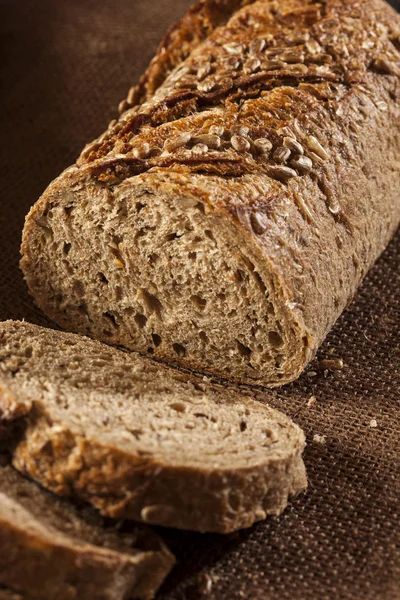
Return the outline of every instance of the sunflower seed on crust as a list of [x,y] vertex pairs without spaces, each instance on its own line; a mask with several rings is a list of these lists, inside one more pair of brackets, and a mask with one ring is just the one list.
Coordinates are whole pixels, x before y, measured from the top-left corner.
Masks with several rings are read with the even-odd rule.
[[240,43],[235,42],[231,42],[223,45],[223,48],[230,54],[238,54],[238,55],[242,54],[244,50],[244,46]]
[[134,157],[140,159],[147,158],[151,152],[151,148],[149,144],[145,142],[144,142],[132,148],[132,153]]
[[207,148],[213,149],[217,149],[219,148],[221,144],[221,140],[219,136],[215,134],[203,134],[193,137],[193,142],[196,144],[204,144],[209,147]]
[[304,154],[304,150],[302,145],[296,140],[293,137],[285,136],[283,140],[283,145],[290,150],[296,153],[301,155]]
[[286,162],[289,158],[291,154],[291,152],[289,148],[282,147],[278,147],[274,152],[272,156],[275,161],[279,163],[282,163]]
[[249,49],[250,53],[255,54],[257,54],[261,52],[265,49],[266,45],[266,40],[262,38],[257,38],[250,43]]
[[214,79],[206,79],[203,81],[198,83],[197,86],[198,91],[205,93],[211,92],[212,91],[216,88],[218,84],[217,80],[213,78]]
[[250,219],[251,226],[253,230],[257,235],[261,235],[262,234],[266,231],[267,227],[267,220],[268,222],[267,216],[258,212],[255,212],[251,214]]
[[233,125],[230,129],[230,133],[233,135],[245,136],[249,134],[250,130],[248,127],[241,125],[236,124],[238,125]]
[[259,69],[261,65],[261,61],[257,58],[249,58],[244,64],[243,69],[245,73],[250,74],[254,73]]
[[186,145],[192,138],[191,134],[187,133],[183,133],[175,137],[168,139],[165,140],[164,144],[164,148],[167,152],[171,152],[181,147],[186,146]]
[[285,166],[279,165],[272,165],[268,167],[268,174],[272,177],[280,181],[285,182],[290,179],[298,176],[297,172],[293,169]]
[[273,146],[269,139],[263,138],[259,138],[254,141],[254,145],[265,154],[269,152],[272,148]]
[[245,152],[249,150],[251,146],[250,147],[250,143],[245,137],[238,135],[233,135],[231,138],[231,144],[234,149],[239,152]]
[[224,135],[225,131],[224,126],[212,125],[209,130],[209,133],[212,134],[222,137]]
[[206,62],[199,67],[197,71],[197,78],[200,82],[202,80],[210,74],[211,70],[211,64],[210,62]]
[[195,155],[203,155],[207,153],[209,149],[208,146],[202,143],[197,143],[191,150],[191,152]]
[[313,166],[312,160],[309,158],[304,156],[300,156],[296,158],[293,158],[290,162],[290,166],[294,169],[299,171],[302,173],[308,173],[312,170]]
[[314,153],[319,156],[322,160],[326,160],[330,157],[319,141],[315,136],[311,135],[306,138],[305,142],[308,148]]

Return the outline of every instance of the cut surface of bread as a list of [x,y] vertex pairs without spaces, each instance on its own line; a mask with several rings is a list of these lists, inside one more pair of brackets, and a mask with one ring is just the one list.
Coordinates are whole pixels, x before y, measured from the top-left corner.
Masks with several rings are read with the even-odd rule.
[[119,350],[77,335],[49,330],[25,323],[8,321],[0,325],[0,412],[4,426],[17,422],[21,430],[12,449],[14,466],[58,494],[77,496],[91,503],[107,516],[131,518],[154,524],[204,531],[227,532],[247,526],[269,514],[280,514],[289,499],[307,486],[302,455],[305,435],[288,417],[273,409],[238,393],[183,374],[145,358]]
[[123,600],[134,598],[151,599],[174,563],[173,557],[154,533],[146,527],[132,525],[132,533],[121,533],[113,526],[106,527],[103,519],[92,510],[79,509],[41,488],[35,483],[26,479],[10,466],[0,466],[0,585],[9,586],[16,592],[0,588],[0,597],[18,598],[20,593],[29,598],[44,600],[68,600],[78,598],[89,600]]
[[[122,116],[97,140],[85,148],[76,164],[54,181],[28,215],[24,231],[21,263],[28,286],[38,305],[62,327],[200,372],[271,386],[278,386],[298,377],[356,291],[363,277],[387,244],[399,223],[400,79],[400,17],[382,0],[331,0],[318,4],[311,0],[260,0],[248,3],[233,0],[225,3],[204,2],[184,18],[147,72],[136,95],[136,106],[124,103]],[[213,5],[226,8],[223,14],[208,12]]]

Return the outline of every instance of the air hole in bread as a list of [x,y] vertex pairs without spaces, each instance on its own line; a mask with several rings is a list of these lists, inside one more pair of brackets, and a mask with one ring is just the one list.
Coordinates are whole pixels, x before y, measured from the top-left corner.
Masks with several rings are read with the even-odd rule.
[[199,331],[199,338],[205,343],[209,342],[208,341],[208,338],[205,332],[203,331]]
[[249,358],[251,356],[251,352],[250,348],[249,348],[243,344],[238,340],[236,340],[238,351],[241,356],[245,358]]
[[207,237],[214,242],[215,245],[217,245],[217,242],[211,230],[205,230],[205,232],[204,232],[206,236]]
[[149,347],[147,350],[147,353],[152,354],[154,354],[154,349],[153,347]]
[[253,262],[248,258],[246,256],[242,255],[242,259],[248,268],[250,272],[251,272],[255,271],[255,267]]
[[147,317],[144,315],[140,313],[137,313],[134,317],[134,319],[139,328],[143,328],[146,326],[147,322]]
[[139,229],[136,233],[134,239],[136,242],[140,240],[140,238],[145,237],[146,235],[146,230],[144,229]]
[[205,214],[205,208],[203,203],[199,202],[198,202],[195,207],[196,208],[201,212],[204,214]]
[[205,387],[202,385],[196,382],[192,382],[194,383],[192,384],[195,391],[203,393],[205,392]]
[[144,204],[143,204],[140,202],[136,202],[135,206],[138,213],[144,208]]
[[247,273],[244,271],[240,269],[237,269],[235,272],[234,276],[237,282],[238,281],[240,283],[245,281],[247,278]]
[[145,305],[150,314],[156,313],[159,317],[162,310],[163,306],[156,296],[152,294],[145,289],[142,288],[141,291]]
[[272,347],[277,348],[281,348],[283,345],[283,340],[279,333],[275,331],[270,331],[268,335],[269,342]]
[[71,249],[71,243],[65,242],[63,246],[63,253],[66,255],[68,255]]
[[204,413],[197,412],[192,414],[197,418],[204,418],[208,420],[209,420],[209,416],[208,415]]
[[69,217],[71,215],[73,208],[72,206],[65,206],[64,209],[65,214]]
[[152,333],[152,338],[153,342],[156,347],[160,346],[161,342],[162,342],[162,338],[157,334],[156,333]]
[[170,408],[171,408],[177,412],[184,413],[186,410],[186,405],[182,402],[175,402],[171,404],[170,403]]
[[174,241],[175,239],[179,239],[184,234],[179,234],[176,232],[175,232],[165,235],[164,239],[167,241]]
[[120,269],[125,267],[125,262],[119,249],[111,247],[110,246],[110,251],[112,255],[113,255],[115,259],[114,263],[116,267]]
[[247,425],[246,421],[241,421],[240,424],[240,431],[242,432],[246,431],[247,427]]
[[183,345],[178,343],[174,343],[172,347],[173,347],[174,352],[180,357],[182,357],[186,355],[186,349]]
[[261,277],[258,272],[254,271],[254,273],[253,273],[256,280],[257,284],[263,293],[266,294],[267,290],[267,289]]
[[151,253],[153,254],[150,254],[149,259],[150,264],[155,264],[159,258],[159,255],[155,253]]
[[196,260],[197,256],[197,253],[195,252],[189,252],[188,254],[188,258],[191,260]]
[[108,312],[104,312],[103,315],[106,319],[112,323],[114,327],[118,329],[119,327],[119,326],[114,315],[113,314]]
[[98,272],[98,278],[100,281],[101,282],[105,284],[108,284],[108,280],[106,276],[102,272]]
[[207,301],[199,296],[197,295],[193,295],[191,298],[192,302],[195,304],[198,309],[202,310],[205,308]]

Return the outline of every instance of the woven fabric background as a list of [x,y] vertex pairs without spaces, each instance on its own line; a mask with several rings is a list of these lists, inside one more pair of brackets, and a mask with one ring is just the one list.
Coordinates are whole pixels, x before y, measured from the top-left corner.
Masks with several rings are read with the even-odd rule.
[[[275,393],[255,392],[258,397],[289,413],[305,429],[308,444],[305,454],[310,488],[279,518],[272,518],[249,529],[227,537],[160,530],[178,558],[178,565],[159,593],[160,600],[208,599],[223,600],[400,600],[400,420],[399,416],[400,356],[400,237],[399,233],[367,277],[350,309],[342,316],[317,356],[344,359],[344,370],[326,375],[318,370],[316,361],[299,381]],[[180,17],[190,4],[190,0],[20,0],[0,0],[1,111],[0,208],[0,319],[23,318],[45,325],[46,320],[30,301],[18,266],[20,237],[25,214],[51,180],[76,158],[84,143],[96,137],[116,114],[116,105],[145,68],[166,28]],[[314,440],[314,435],[325,436],[323,444]],[[310,407],[307,402],[313,395],[316,400]]]

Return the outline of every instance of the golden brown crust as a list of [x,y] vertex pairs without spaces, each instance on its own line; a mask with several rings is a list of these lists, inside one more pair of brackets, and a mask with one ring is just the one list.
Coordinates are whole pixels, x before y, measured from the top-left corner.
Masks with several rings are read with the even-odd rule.
[[145,100],[153,95],[169,74],[180,63],[188,57],[193,50],[213,32],[216,27],[223,25],[232,14],[240,7],[251,3],[256,0],[201,0],[192,6],[180,21],[171,27],[160,44],[155,56],[137,86],[133,88],[129,98],[120,105],[123,111],[138,104],[142,104]]
[[[138,101],[139,105],[124,113],[119,123],[99,139],[101,143],[90,152],[86,148],[80,159],[80,164],[115,154],[135,158],[131,142],[135,141],[135,147],[147,142],[151,145],[151,157],[159,155],[156,148],[164,149],[154,128],[221,104],[228,113],[232,103],[241,105],[246,99],[256,98],[274,89],[283,90],[276,98],[276,105],[284,107],[286,87],[301,88],[311,97],[315,96],[333,112],[347,91],[355,85],[379,79],[369,77],[370,71],[399,76],[399,56],[390,40],[397,37],[398,16],[390,7],[381,1],[357,3],[350,1],[331,0],[325,3],[303,2],[299,0],[286,0],[278,5],[274,0],[266,0],[253,3],[235,13],[225,27],[214,30],[210,22],[210,2],[198,3],[174,30],[177,45],[182,48],[182,39],[188,30],[191,37],[196,26],[209,33],[203,37],[194,37],[193,44],[177,58],[171,62],[169,54],[171,42],[162,45],[153,68],[167,73],[174,68],[181,68],[173,79],[145,73],[148,90]],[[267,124],[261,117],[256,125],[262,134],[276,131],[277,123]],[[266,44],[262,51],[252,50],[255,36]],[[188,129],[191,121],[177,124],[177,134]],[[132,139],[147,125],[151,127],[143,137]],[[236,54],[225,48],[235,44],[241,45]],[[204,76],[204,67],[210,63],[210,72]],[[300,106],[298,115],[292,111],[292,117],[304,114]],[[232,1],[232,8],[241,3]],[[149,167],[159,163],[150,162]],[[236,59],[241,63],[235,67]]]
[[[269,515],[279,515],[286,506],[289,498],[297,495],[308,486],[302,455],[304,444],[304,435],[299,431],[293,431],[291,452],[254,467],[211,470],[178,466],[174,467],[145,458],[133,460],[132,454],[125,453],[92,439],[88,440],[67,430],[56,435],[42,423],[32,421],[29,425],[25,439],[18,444],[14,454],[14,464],[17,469],[39,481],[44,486],[57,494],[81,498],[100,510],[102,515],[114,518],[127,518],[151,524],[203,532],[227,533],[247,527]],[[52,451],[42,453],[43,444]]]

